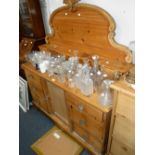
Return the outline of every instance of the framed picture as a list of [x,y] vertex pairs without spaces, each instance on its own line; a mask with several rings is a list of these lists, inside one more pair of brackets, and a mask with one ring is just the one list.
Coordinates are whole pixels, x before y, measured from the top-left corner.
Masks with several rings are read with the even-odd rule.
[[19,77],[19,104],[21,108],[24,112],[27,112],[29,109],[29,103],[28,88],[27,81],[25,80],[21,77]]

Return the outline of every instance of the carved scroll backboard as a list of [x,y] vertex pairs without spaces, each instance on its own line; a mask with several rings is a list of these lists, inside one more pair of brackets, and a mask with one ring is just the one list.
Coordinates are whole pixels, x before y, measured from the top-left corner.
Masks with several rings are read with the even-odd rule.
[[43,46],[49,50],[54,50],[60,53],[65,53],[66,55],[70,55],[72,50],[78,49],[79,53],[80,58],[81,57],[94,55],[95,54],[100,56],[100,60],[103,65],[108,68],[114,70],[125,72],[131,67],[131,55],[130,50],[126,47],[115,42],[114,39],[115,23],[112,17],[104,10],[100,8],[93,5],[84,4],[75,4],[73,10],[66,6],[59,8],[52,13],[50,17],[49,23],[53,31],[54,32],[46,37],[46,45]]

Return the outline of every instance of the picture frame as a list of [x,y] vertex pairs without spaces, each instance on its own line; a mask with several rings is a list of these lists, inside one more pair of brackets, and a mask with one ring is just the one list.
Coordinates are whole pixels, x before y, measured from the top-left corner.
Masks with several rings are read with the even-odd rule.
[[28,88],[27,81],[22,78],[23,77],[19,76],[19,105],[21,109],[25,112],[27,112],[29,109],[29,101]]

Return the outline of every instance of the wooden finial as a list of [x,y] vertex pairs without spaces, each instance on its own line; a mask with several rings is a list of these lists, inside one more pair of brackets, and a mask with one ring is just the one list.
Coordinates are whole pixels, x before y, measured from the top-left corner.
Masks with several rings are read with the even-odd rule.
[[70,7],[72,12],[73,10],[74,5],[80,1],[81,0],[63,0],[63,3],[68,5],[69,7],[69,9]]

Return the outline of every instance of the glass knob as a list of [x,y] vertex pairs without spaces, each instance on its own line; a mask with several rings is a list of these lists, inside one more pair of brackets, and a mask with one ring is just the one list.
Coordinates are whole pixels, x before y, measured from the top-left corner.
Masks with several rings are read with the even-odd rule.
[[79,105],[78,108],[79,112],[83,112],[84,108],[84,106],[83,105]]
[[81,119],[79,123],[81,126],[85,126],[86,125],[86,121],[82,119],[82,121]]

